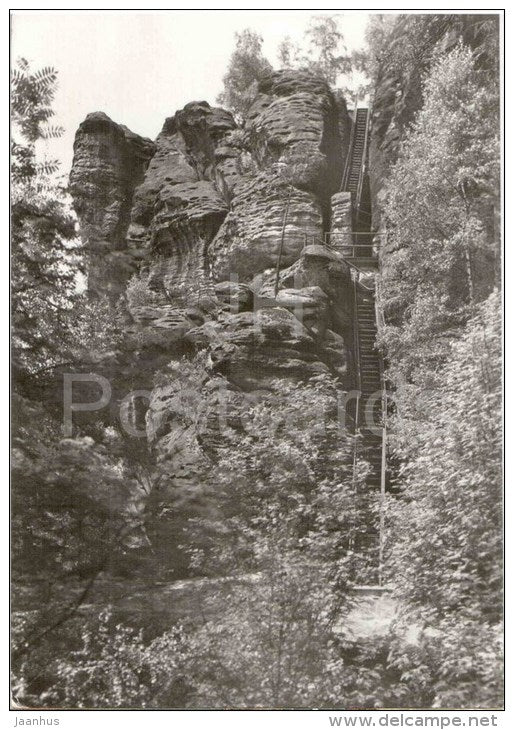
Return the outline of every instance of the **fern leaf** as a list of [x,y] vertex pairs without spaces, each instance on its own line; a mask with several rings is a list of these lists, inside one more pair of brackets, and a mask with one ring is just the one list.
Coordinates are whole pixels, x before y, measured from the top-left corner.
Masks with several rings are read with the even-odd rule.
[[36,164],[37,173],[41,175],[51,175],[55,173],[59,168],[59,160],[47,160]]
[[52,86],[56,82],[57,78],[57,73],[55,69],[51,67],[45,67],[35,72],[32,78],[38,90],[45,90]]
[[41,137],[43,140],[47,140],[59,138],[62,136],[65,130],[61,125],[45,125],[40,128],[41,133]]

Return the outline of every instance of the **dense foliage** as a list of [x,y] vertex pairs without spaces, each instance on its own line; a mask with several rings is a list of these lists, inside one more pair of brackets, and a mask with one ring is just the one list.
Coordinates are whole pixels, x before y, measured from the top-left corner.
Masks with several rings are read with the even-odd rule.
[[[360,52],[351,54],[347,50],[337,17],[324,15],[311,18],[301,43],[296,43],[287,35],[279,44],[277,55],[278,67],[282,69],[299,69],[306,70],[323,79],[333,87],[349,91],[348,85],[352,71],[364,67]],[[223,91],[218,97],[218,102],[233,110],[241,117],[246,113],[256,97],[258,82],[273,70],[273,66],[263,54],[262,50],[263,38],[251,29],[247,28],[240,33],[236,33],[236,47],[230,58],[228,69],[223,79]],[[352,87],[351,94],[356,90]]]
[[278,59],[281,68],[303,68],[323,78],[330,84],[334,86],[341,80],[341,76],[349,73],[353,67],[351,57],[346,48],[343,35],[339,28],[338,18],[330,16],[314,16],[305,32],[303,46],[293,43],[288,36],[280,43],[278,51]]
[[402,497],[390,503],[390,552],[388,564],[402,607],[401,627],[417,621],[422,629],[417,650],[398,660],[412,665],[431,689],[431,702],[440,707],[501,706],[501,594],[502,590],[501,431],[501,300],[498,294],[500,259],[496,218],[499,207],[499,143],[498,84],[480,65],[480,57],[467,46],[457,46],[452,52],[436,54],[423,85],[423,104],[410,131],[405,137],[386,186],[385,212],[388,229],[388,247],[383,257],[382,300],[386,321],[380,340],[389,364],[387,376],[394,393],[395,410],[390,422],[393,449],[402,466],[398,479]]
[[[390,112],[394,117],[400,132],[405,132],[422,103],[422,90],[424,77],[431,67],[435,54],[448,52],[461,41],[473,52],[476,62],[481,70],[490,72],[490,81],[497,84],[498,68],[498,47],[499,39],[497,15],[468,15],[464,14],[431,14],[371,15],[366,30],[366,52],[358,56],[359,66],[366,74],[369,80],[369,89],[374,97],[375,106],[390,105],[383,95],[384,89],[391,98]],[[378,87],[382,87],[382,93],[377,96]]]
[[57,163],[40,161],[37,145],[43,138],[60,135],[60,128],[47,126],[57,82],[56,70],[48,68],[33,72],[23,58],[13,72],[12,85],[13,140],[11,145],[13,186],[11,214],[12,280],[11,284],[13,365],[12,500],[13,537],[12,562],[17,590],[13,658],[16,677],[23,677],[28,658],[58,632],[86,598],[93,579],[106,567],[107,562],[124,549],[123,544],[133,527],[137,492],[132,483],[122,478],[119,455],[109,453],[91,437],[80,433],[76,439],[62,439],[63,371],[74,372],[88,368],[108,341],[111,348],[116,342],[113,318],[103,302],[89,303],[76,278],[81,269],[82,258],[64,188],[55,175]]
[[478,308],[461,333],[454,338],[449,356],[433,376],[431,386],[416,381],[398,390],[398,411],[394,421],[397,454],[401,456],[404,466],[401,480],[404,497],[390,505],[391,553],[388,560],[388,569],[402,599],[404,622],[415,620],[429,628],[421,643],[433,663],[431,669],[435,700],[440,707],[501,706],[502,684],[501,660],[502,640],[502,520],[501,354],[501,301],[496,291]]
[[218,102],[233,110],[241,116],[245,113],[255,98],[258,81],[272,70],[272,66],[262,53],[263,38],[253,31],[247,28],[240,33],[236,33],[236,47],[230,59],[228,69],[223,79],[224,89],[218,98]]
[[14,131],[11,147],[13,184],[11,218],[12,229],[11,240],[13,270],[12,293],[13,327],[13,356],[15,371],[19,376],[53,364],[61,359],[66,346],[61,335],[69,320],[76,275],[77,256],[73,257],[68,245],[75,237],[74,223],[63,201],[63,188],[49,176],[57,169],[55,161],[40,163],[36,157],[36,145],[39,140],[60,134],[59,127],[48,128],[47,120],[52,116],[50,104],[53,99],[57,76],[55,70],[49,68],[32,74],[26,61],[22,58],[13,72],[12,87],[12,111]]
[[11,84],[13,132],[11,143],[12,188],[11,195],[11,252],[12,270],[11,291],[13,372],[18,388],[31,391],[60,366],[80,363],[107,344],[115,336],[111,318],[103,302],[92,304],[86,297],[81,277],[84,266],[82,247],[76,236],[74,220],[64,184],[57,174],[59,163],[41,154],[39,146],[42,141],[60,136],[61,126],[48,124],[54,113],[51,106],[57,86],[57,72],[52,67],[33,72],[25,59],[20,59],[13,71]]

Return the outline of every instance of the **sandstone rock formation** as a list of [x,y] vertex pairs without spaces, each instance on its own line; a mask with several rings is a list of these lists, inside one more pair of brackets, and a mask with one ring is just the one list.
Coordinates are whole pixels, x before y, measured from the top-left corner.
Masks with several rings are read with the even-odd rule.
[[332,196],[332,209],[331,232],[333,234],[334,243],[341,246],[352,244],[352,238],[351,234],[352,228],[352,206],[351,193],[347,192],[339,192]]
[[129,252],[126,236],[129,224],[134,190],[142,181],[148,163],[155,151],[154,143],[133,133],[125,127],[114,122],[101,111],[88,115],[77,131],[74,147],[74,158],[70,178],[70,189],[75,210],[80,222],[80,232],[89,256],[88,280],[90,293],[98,295],[107,293],[116,296],[123,292],[127,279],[136,269],[136,262]]
[[338,190],[344,162],[343,156],[347,142],[341,139],[339,121],[342,113],[346,124],[348,114],[337,103],[327,84],[322,80],[303,72],[278,71],[271,74],[259,84],[259,94],[249,111],[244,133],[245,142],[259,170],[237,188],[230,211],[211,248],[213,273],[218,279],[233,271],[246,279],[260,269],[275,266],[280,254],[280,266],[288,265],[297,259],[308,238],[321,237],[328,223],[330,196]]
[[[264,79],[243,126],[239,129],[230,113],[203,102],[192,102],[166,120],[155,144],[134,135],[102,114],[90,114],[77,132],[71,187],[82,236],[90,251],[90,290],[97,294],[103,289],[126,298],[128,317],[126,335],[139,386],[153,390],[146,413],[147,435],[157,463],[174,463],[169,484],[184,488],[191,485],[219,435],[211,417],[204,430],[194,425],[175,389],[181,359],[203,351],[206,359],[201,397],[212,417],[223,391],[234,414],[260,393],[325,374],[336,378],[341,388],[352,388],[351,322],[352,306],[350,271],[342,257],[322,244],[332,220],[334,231],[346,233],[350,224],[348,195],[338,193],[349,133],[349,119],[343,99],[336,99],[325,82],[304,72],[279,71]],[[114,282],[107,290],[105,276]],[[163,372],[154,385],[154,373]]]

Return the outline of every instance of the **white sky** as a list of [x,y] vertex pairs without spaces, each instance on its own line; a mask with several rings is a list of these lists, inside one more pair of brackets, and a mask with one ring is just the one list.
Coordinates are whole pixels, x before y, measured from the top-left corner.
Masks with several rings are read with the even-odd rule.
[[[68,173],[72,159],[72,148],[75,131],[87,114],[94,111],[103,111],[115,121],[124,124],[137,133],[155,139],[165,119],[191,100],[206,100],[213,105],[222,85],[222,79],[235,44],[234,33],[248,27],[259,32],[264,38],[263,52],[273,64],[279,42],[286,35],[299,42],[313,11],[206,11],[195,10],[145,14],[116,11],[110,13],[86,12],[68,13],[53,11],[14,13],[12,19],[12,60],[24,55],[36,69],[50,64],[59,71],[59,87],[54,106],[56,114],[52,121],[67,130],[62,138],[50,143],[48,153],[62,161],[62,172]],[[368,16],[361,12],[340,15],[340,26],[349,50],[362,46]]]

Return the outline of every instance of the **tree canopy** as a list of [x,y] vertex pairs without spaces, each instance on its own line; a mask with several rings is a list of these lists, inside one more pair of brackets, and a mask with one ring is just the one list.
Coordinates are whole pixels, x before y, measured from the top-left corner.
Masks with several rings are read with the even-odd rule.
[[243,115],[247,110],[256,96],[257,85],[259,80],[272,70],[272,66],[262,53],[263,38],[257,33],[248,28],[236,34],[236,47],[230,58],[228,69],[223,79],[224,88],[217,101],[233,110],[238,114]]

